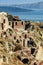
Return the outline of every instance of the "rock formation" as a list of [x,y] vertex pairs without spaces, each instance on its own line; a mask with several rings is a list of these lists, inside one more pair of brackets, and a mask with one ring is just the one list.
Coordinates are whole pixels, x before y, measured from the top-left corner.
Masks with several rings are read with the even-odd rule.
[[41,62],[42,64],[43,65],[43,22],[38,22],[28,21],[24,21],[20,20],[18,16],[9,15],[8,13],[2,12],[0,14],[0,65],[25,65],[23,64],[32,65],[40,65]]

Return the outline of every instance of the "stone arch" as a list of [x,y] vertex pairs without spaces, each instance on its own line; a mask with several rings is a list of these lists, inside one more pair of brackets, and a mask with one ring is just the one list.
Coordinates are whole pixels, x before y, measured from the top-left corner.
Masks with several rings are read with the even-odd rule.
[[31,37],[27,42],[28,47],[29,46],[36,47],[37,46],[35,42]]
[[22,61],[24,64],[28,64],[29,60],[28,58],[24,58]]
[[9,28],[5,30],[11,35],[9,36],[12,36],[13,32],[12,28]]
[[9,30],[13,32],[12,28],[9,28],[5,30],[8,31]]
[[1,35],[2,38],[4,36],[7,37],[7,35],[6,31],[3,31]]

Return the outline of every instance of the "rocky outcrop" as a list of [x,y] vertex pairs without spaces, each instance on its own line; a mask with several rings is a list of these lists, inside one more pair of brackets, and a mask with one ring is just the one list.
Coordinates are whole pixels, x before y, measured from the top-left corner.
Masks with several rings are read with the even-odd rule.
[[43,30],[42,26],[43,22],[42,23],[38,22],[24,21],[20,20],[18,16],[13,16],[3,12],[1,13],[0,14],[0,65],[20,65],[18,64],[22,65],[26,64],[27,65],[36,65],[34,64],[39,65],[40,65],[41,62],[42,64],[43,65],[43,61],[42,63],[43,59],[42,56],[43,58]]

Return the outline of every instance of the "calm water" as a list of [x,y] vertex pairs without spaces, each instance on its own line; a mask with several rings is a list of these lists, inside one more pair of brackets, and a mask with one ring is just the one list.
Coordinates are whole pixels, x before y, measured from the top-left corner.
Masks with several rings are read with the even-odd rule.
[[12,8],[14,9],[10,8],[12,7],[0,7],[0,12],[4,11],[5,12],[15,15],[20,17],[20,19],[25,20],[29,20],[38,21],[42,21],[43,23],[43,10],[35,10],[35,9],[27,12],[23,12],[23,10],[21,11],[19,10],[18,12],[17,9]]
[[43,23],[43,10],[37,10],[35,11],[23,12],[10,12],[11,14],[16,15],[20,17],[20,19],[24,20],[28,20],[37,21],[42,21]]

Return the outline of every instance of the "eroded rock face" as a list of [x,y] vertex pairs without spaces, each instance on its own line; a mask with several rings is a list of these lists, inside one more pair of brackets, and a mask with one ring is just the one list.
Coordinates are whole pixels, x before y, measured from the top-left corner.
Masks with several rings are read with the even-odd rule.
[[28,42],[28,45],[32,47],[36,47],[37,46],[35,42],[31,37]]
[[[29,21],[25,22],[24,20],[24,22],[18,19],[20,18],[16,17],[15,17],[11,15],[8,16],[8,14],[3,12],[0,14],[0,65],[20,65],[18,64],[23,65],[25,64],[30,65],[39,65],[40,62],[43,61],[43,32],[43,28],[41,28],[39,27],[40,23],[40,22],[35,23],[37,22],[31,22]],[[2,25],[2,29],[1,27]],[[25,29],[26,27],[26,31]],[[40,44],[41,42],[42,44]]]
[[39,27],[43,29],[43,23],[40,23]]
[[21,21],[18,16],[13,16],[9,14],[6,16],[8,17],[8,21]]
[[37,51],[36,59],[39,60],[39,58],[42,62],[43,60],[43,44],[42,42],[39,46],[38,53]]

